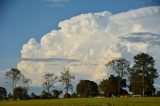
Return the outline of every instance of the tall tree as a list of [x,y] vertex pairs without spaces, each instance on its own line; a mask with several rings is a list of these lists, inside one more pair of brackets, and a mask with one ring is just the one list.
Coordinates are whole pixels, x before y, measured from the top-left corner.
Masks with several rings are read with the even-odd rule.
[[13,100],[14,98],[14,88],[18,87],[17,86],[17,82],[18,84],[19,80],[20,82],[23,77],[23,75],[18,69],[12,68],[11,70],[6,72],[6,74],[5,74],[8,79],[10,79],[12,88],[13,96]]
[[121,78],[122,80],[124,76],[128,74],[129,65],[130,65],[129,61],[128,61],[123,58],[118,58],[116,59],[115,59],[111,61],[106,64],[106,67],[109,67],[115,71],[119,77],[118,78],[118,96],[120,96],[120,86]]
[[152,92],[156,91],[153,89],[155,89],[153,85],[154,83],[154,79],[158,77],[157,70],[154,66],[155,66],[155,61],[152,56],[149,55],[145,53],[139,53],[141,54],[136,54],[138,55],[134,56],[134,64],[131,70],[132,75],[131,78],[131,85],[135,83],[134,79],[137,79],[134,77],[139,77],[140,79],[140,76],[142,80],[140,81],[143,81],[138,83],[142,83],[142,94],[143,98],[145,96],[145,92],[148,93],[145,91],[151,92],[149,91],[154,91]]
[[77,84],[76,91],[77,89],[77,94],[81,95],[79,96],[82,97],[88,97],[86,98],[91,97],[93,97],[98,95],[98,86],[94,81],[84,80],[79,80],[81,81]]
[[61,74],[59,82],[62,82],[64,86],[64,89],[66,89],[66,93],[67,95],[70,88],[71,90],[73,86],[72,85],[71,80],[76,78],[75,77],[75,76],[70,74],[70,70],[68,66],[67,68],[64,69],[64,72],[59,73]]
[[48,97],[49,99],[50,93],[50,89],[53,88],[57,78],[57,76],[54,76],[54,73],[46,73],[43,77],[43,81],[44,79],[42,86],[43,84],[43,86],[47,91]]

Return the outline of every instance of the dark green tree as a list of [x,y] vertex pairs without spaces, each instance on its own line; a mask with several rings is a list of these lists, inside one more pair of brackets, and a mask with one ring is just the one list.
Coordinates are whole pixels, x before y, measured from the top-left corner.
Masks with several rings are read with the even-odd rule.
[[40,97],[34,93],[32,91],[31,95],[31,99],[40,99]]
[[89,97],[93,97],[98,95],[98,86],[95,82],[87,80],[79,80],[81,81],[77,84],[76,91],[77,89],[77,94],[81,96],[79,97],[84,97],[88,98]]
[[160,91],[157,91],[156,96],[160,97]]
[[129,85],[130,92],[131,90],[134,95],[141,95],[143,91],[143,76],[141,75],[136,75],[132,76],[132,79],[130,81],[130,87]]
[[111,82],[107,79],[104,79],[100,82],[99,87],[100,89],[103,93],[105,97],[110,97],[112,93],[112,89],[110,83]]
[[7,92],[5,88],[4,87],[0,87],[0,100],[3,99],[5,99],[7,95]]
[[146,95],[152,95],[155,91],[155,89],[153,85],[154,83],[154,79],[158,77],[157,70],[154,66],[155,66],[155,61],[152,56],[149,55],[145,53],[141,53],[134,56],[134,64],[132,68],[131,69],[130,73],[131,77],[130,84],[130,91],[132,91],[132,93],[138,93],[142,94],[143,98]]
[[48,95],[48,99],[50,96],[50,89],[53,88],[57,78],[57,76],[54,76],[54,73],[46,73],[43,77],[43,84],[42,84],[45,89],[46,89]]
[[120,78],[120,93],[119,91],[120,95],[125,95],[128,93],[124,92],[124,91],[123,87],[124,88],[127,86],[126,81],[126,79],[123,79],[118,76],[116,78],[114,75],[110,75],[109,79],[103,80],[100,82],[99,87],[101,91],[103,91],[105,97],[109,97],[113,95],[116,96],[118,96],[118,88],[117,90],[118,86],[118,81]]
[[14,98],[17,99],[23,100],[28,99],[29,99],[29,95],[27,94],[27,90],[25,88],[21,87],[18,87],[14,88]]
[[10,93],[6,96],[8,96],[8,99],[12,99],[13,97],[14,96]]
[[75,92],[71,94],[72,99],[73,98],[77,98],[78,96],[76,92]]
[[60,90],[61,91],[57,90],[53,90],[51,91],[52,93],[53,98],[59,98],[59,97],[63,92]]
[[123,58],[119,58],[115,59],[111,61],[106,64],[106,67],[109,67],[114,70],[119,77],[118,78],[118,85],[117,83],[118,87],[118,89],[117,87],[118,91],[118,96],[120,96],[120,85],[121,79],[122,79],[128,74],[129,66],[130,65],[129,61],[128,61]]
[[[44,90],[42,90],[41,95],[41,97],[39,98],[44,99],[48,99],[48,93]],[[49,95],[50,97],[50,94]]]
[[71,94],[67,93],[65,93],[63,97],[64,98],[71,98]]
[[59,82],[62,82],[64,86],[64,89],[66,89],[66,94],[68,94],[69,89],[73,89],[72,82],[71,84],[72,79],[75,79],[75,76],[70,74],[70,69],[68,68],[70,67],[66,68],[65,67],[64,72],[59,73],[61,74]]

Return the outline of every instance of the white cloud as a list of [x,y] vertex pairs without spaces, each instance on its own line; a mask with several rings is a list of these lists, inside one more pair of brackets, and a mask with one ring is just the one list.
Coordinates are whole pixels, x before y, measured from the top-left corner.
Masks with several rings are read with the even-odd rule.
[[[143,52],[148,52],[154,56],[156,60],[160,60],[158,49],[160,49],[160,44],[158,43],[160,40],[160,24],[157,22],[160,22],[160,7],[154,6],[156,7],[147,7],[139,9],[112,15],[110,12],[107,12],[82,14],[81,15],[72,17],[71,19],[65,20],[59,23],[60,30],[53,30],[47,34],[42,37],[40,42],[36,42],[33,38],[28,41],[28,43],[24,44],[22,50],[21,49],[22,58],[41,59],[41,61],[23,61],[19,62],[17,66],[26,76],[30,77],[33,81],[33,85],[40,85],[42,76],[44,74],[47,72],[53,72],[59,75],[59,72],[63,71],[64,67],[67,65],[71,65],[71,72],[76,75],[77,81],[80,79],[88,79],[98,81],[106,77],[110,74],[110,71],[106,71],[105,64],[110,60],[117,57],[124,57],[130,60],[138,53]],[[47,58],[48,60],[49,58],[54,59],[60,58],[67,59],[72,59],[79,60],[74,62],[70,61],[59,61],[55,60],[46,62],[42,60]],[[149,31],[151,33],[145,33]],[[145,44],[143,40],[146,40]]]
[[70,0],[43,0],[48,3],[47,7],[64,7],[64,4],[68,2],[70,2]]

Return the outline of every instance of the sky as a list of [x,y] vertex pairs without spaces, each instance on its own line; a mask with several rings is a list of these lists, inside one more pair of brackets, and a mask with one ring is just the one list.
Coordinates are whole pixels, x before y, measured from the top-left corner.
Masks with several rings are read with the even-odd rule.
[[1,0],[0,6],[1,10],[0,21],[0,37],[1,35],[0,44],[0,50],[1,48],[0,57],[0,70],[3,70],[7,68],[16,67],[17,62],[20,60],[21,56],[20,50],[21,50],[23,44],[27,42],[30,38],[35,38],[38,42],[42,36],[47,33],[53,29],[58,29],[58,23],[63,20],[68,19],[74,16],[81,14],[88,13],[92,13],[106,11],[106,10],[111,12],[114,14],[132,9],[134,9],[147,6],[159,5],[159,4],[158,0],[152,0],[154,1],[146,0],[123,0],[119,1],[115,0],[65,0],[13,0],[15,1],[9,0]]
[[[71,68],[71,72],[77,75],[77,81],[81,78],[94,80],[98,82],[100,80],[110,74],[110,71],[106,71],[104,64],[108,61],[116,57],[124,57],[132,62],[133,56],[140,52],[146,52],[157,57],[157,62],[160,58],[158,55],[160,47],[159,40],[160,42],[160,6],[160,0],[87,0],[14,0],[16,1],[8,0],[1,0],[0,7],[0,50],[1,48],[0,57],[0,70],[2,74],[13,67],[16,67],[22,71],[27,77],[31,77],[33,80],[33,85],[37,86],[40,85],[41,76],[47,72],[53,72],[59,75],[59,72],[63,71],[64,67],[68,65],[72,66]],[[158,82],[157,80],[157,86],[160,86]],[[0,82],[2,86],[4,82]],[[156,67],[160,69],[157,65]]]

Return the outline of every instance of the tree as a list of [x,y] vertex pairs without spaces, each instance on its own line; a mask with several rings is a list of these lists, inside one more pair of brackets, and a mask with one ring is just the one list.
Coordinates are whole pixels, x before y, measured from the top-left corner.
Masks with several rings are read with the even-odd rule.
[[[41,99],[47,99],[48,97],[48,93],[44,90],[42,90],[41,95]],[[49,93],[49,95],[50,95],[50,94]]]
[[99,87],[101,91],[102,89],[102,93],[103,92],[105,97],[110,97],[111,95],[112,88],[111,87],[110,82],[107,78],[106,80],[104,79],[100,82]]
[[66,94],[68,94],[69,89],[72,89],[72,85],[71,80],[76,78],[75,77],[75,76],[70,74],[70,72],[69,68],[70,67],[66,68],[65,67],[64,72],[59,73],[61,74],[59,82],[62,82],[64,86],[64,89],[66,89]]
[[98,95],[98,86],[95,82],[87,80],[79,80],[81,81],[77,84],[76,91],[77,89],[77,94],[81,96],[79,97],[88,97],[86,98],[90,97],[93,97]]
[[143,91],[143,76],[141,75],[136,75],[132,76],[132,79],[130,81],[130,83],[129,90],[132,91],[133,94],[136,95],[141,95]]
[[160,91],[157,91],[156,96],[160,97]]
[[108,79],[104,80],[104,79],[100,82],[99,87],[102,92],[103,92],[105,97],[109,97],[113,95],[117,96],[118,94],[118,88],[117,90],[118,86],[118,81],[120,78],[120,90],[119,94],[122,95],[123,95],[127,94],[123,88],[127,86],[126,81],[126,79],[122,79],[121,77],[117,76],[115,77],[114,75],[110,75],[110,77]]
[[12,99],[13,97],[14,96],[10,93],[6,96],[8,96],[8,99]]
[[53,96],[55,98],[59,98],[59,96],[64,92],[57,90],[52,90]]
[[[29,87],[32,82],[31,79],[27,78],[24,76],[23,75],[22,82],[22,86],[27,92],[28,94]],[[25,95],[27,96],[29,95]],[[26,97],[26,98],[27,98],[28,97]]]
[[119,77],[118,78],[118,96],[120,96],[120,87],[121,77],[123,80],[123,77],[126,77],[124,76],[128,74],[129,66],[130,65],[129,61],[128,61],[123,58],[118,58],[116,59],[115,59],[111,61],[106,64],[106,67],[109,67],[115,71]]
[[[130,83],[131,83],[130,87],[130,91],[131,89],[133,93],[141,92],[141,93],[144,98],[145,94],[148,95],[153,95],[151,94],[155,92],[155,89],[153,85],[154,83],[154,79],[158,77],[157,71],[154,67],[155,63],[155,61],[152,56],[149,55],[144,53],[141,53],[134,56],[134,64],[132,68],[130,74],[131,72],[131,79]],[[138,88],[140,89],[137,89]]]
[[12,87],[13,97],[14,100],[14,90],[17,86],[17,83],[23,78],[23,74],[17,69],[13,68],[11,70],[6,72],[6,76],[9,80],[10,79]]
[[40,97],[36,95],[36,94],[32,92],[31,94],[31,98],[34,99],[40,99]]
[[23,86],[28,92],[29,86],[32,82],[32,80],[28,78],[24,77],[23,76],[23,80],[22,78],[23,82],[22,80]]
[[75,92],[71,94],[71,98],[77,98],[78,96],[76,92]]
[[155,93],[155,89],[153,85],[153,82],[150,82],[150,79],[146,77],[145,78],[144,83],[143,80],[143,76],[141,75],[134,75],[132,78],[132,80],[130,82],[129,90],[133,92],[131,93],[138,95],[142,95],[143,96],[142,92],[143,93],[144,84],[145,86],[145,88],[144,95],[151,96]]
[[27,94],[27,90],[25,88],[21,87],[18,87],[14,88],[14,98],[17,99],[23,100],[28,99],[29,99],[29,95]]
[[111,95],[118,96],[119,96],[120,92],[119,88],[120,89],[121,88],[118,84],[120,83],[117,81],[121,81],[119,80],[119,76],[115,77],[114,75],[110,75],[109,80],[110,84],[110,88],[112,88],[111,91]]
[[55,82],[57,78],[57,76],[54,76],[54,73],[46,73],[43,77],[43,81],[44,79],[42,86],[43,84],[43,86],[47,91],[48,97],[49,99],[50,93],[50,89],[54,87]]
[[71,94],[67,93],[65,93],[63,97],[64,98],[71,98]]
[[0,87],[0,100],[3,99],[5,99],[7,95],[7,92],[5,88],[4,87]]

